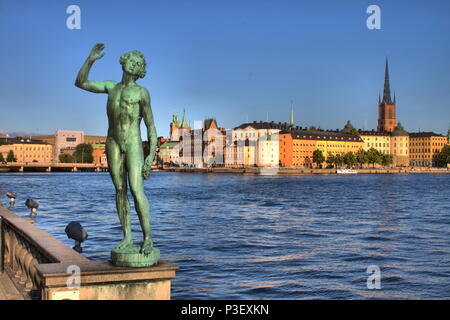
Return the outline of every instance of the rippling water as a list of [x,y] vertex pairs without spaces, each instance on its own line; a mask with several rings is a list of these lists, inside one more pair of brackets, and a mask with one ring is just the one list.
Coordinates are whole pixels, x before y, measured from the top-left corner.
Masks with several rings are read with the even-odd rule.
[[[150,180],[145,181],[145,190],[150,200],[154,243],[161,251],[161,257],[180,266],[172,285],[172,299],[306,299],[310,298],[347,299],[381,298],[396,299],[450,298],[450,175],[427,174],[407,175],[355,175],[347,176],[327,175],[273,176],[221,174],[153,173]],[[84,243],[84,255],[93,260],[109,259],[110,250],[121,238],[121,230],[116,213],[113,186],[107,173],[9,173],[0,175],[4,192],[14,191],[18,194],[17,205],[13,211],[20,215],[29,213],[23,202],[30,196],[40,203],[36,225],[49,232],[67,245],[73,246],[73,241],[66,238],[64,227],[72,220],[80,221],[89,233],[89,240]],[[368,265],[378,265],[381,270],[381,290],[368,290],[366,286]],[[132,211],[133,233],[140,242],[141,234],[136,214]]]

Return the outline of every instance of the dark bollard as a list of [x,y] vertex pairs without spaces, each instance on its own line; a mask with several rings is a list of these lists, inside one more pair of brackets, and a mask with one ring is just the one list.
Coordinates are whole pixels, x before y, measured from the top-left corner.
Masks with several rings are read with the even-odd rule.
[[9,202],[10,208],[14,208],[15,204],[16,194],[13,192],[7,192],[6,196],[9,198]]
[[73,221],[66,226],[65,231],[68,237],[69,238],[75,240],[75,246],[72,248],[79,253],[83,252],[82,251],[81,243],[88,239],[88,234],[84,228],[83,228],[79,222]]
[[25,204],[31,211],[30,216],[34,217],[37,216],[37,211],[36,211],[39,206],[39,204],[35,201],[31,199],[27,199],[25,203]]

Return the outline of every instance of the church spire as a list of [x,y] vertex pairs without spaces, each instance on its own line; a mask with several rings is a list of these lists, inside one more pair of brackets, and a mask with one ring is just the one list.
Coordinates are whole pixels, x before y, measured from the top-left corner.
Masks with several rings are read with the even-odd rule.
[[291,127],[294,127],[294,114],[293,103],[291,100],[291,104],[290,119],[290,123],[289,123]]
[[392,104],[390,89],[389,77],[388,58],[386,57],[385,75],[384,88],[383,97],[383,101],[381,102],[388,104]]
[[185,109],[183,109],[183,116],[181,126],[181,128],[190,128],[190,127],[187,123],[185,111]]

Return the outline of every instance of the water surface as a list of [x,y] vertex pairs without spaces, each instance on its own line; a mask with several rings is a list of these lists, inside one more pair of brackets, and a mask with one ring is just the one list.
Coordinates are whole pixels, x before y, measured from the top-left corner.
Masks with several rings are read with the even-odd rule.
[[[450,175],[438,174],[353,175],[349,176],[326,175],[272,176],[236,174],[197,174],[156,172],[145,183],[145,190],[150,200],[152,215],[152,230],[155,244],[161,251],[161,257],[180,266],[172,285],[172,299],[364,299],[368,298],[403,299],[450,299]],[[114,189],[108,173],[2,173],[0,177],[4,192],[15,191],[18,196],[15,213],[25,215],[29,212],[24,203],[27,198],[33,198],[40,203],[36,225],[50,233],[70,247],[73,243],[64,233],[65,226],[72,220],[81,222],[89,234],[89,240],[84,243],[84,255],[93,260],[109,259],[110,249],[121,240],[122,233],[116,215]],[[381,290],[369,290],[366,286],[368,265],[377,265],[381,270]],[[141,241],[140,227],[132,207],[133,230],[136,242]]]

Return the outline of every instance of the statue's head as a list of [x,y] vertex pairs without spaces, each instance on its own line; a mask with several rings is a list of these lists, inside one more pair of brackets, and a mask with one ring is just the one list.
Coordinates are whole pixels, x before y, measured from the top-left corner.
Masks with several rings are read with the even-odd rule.
[[146,63],[144,55],[140,52],[135,50],[124,54],[120,57],[120,63],[122,66],[123,71],[129,74],[137,76],[139,78],[144,78],[146,74]]

